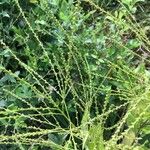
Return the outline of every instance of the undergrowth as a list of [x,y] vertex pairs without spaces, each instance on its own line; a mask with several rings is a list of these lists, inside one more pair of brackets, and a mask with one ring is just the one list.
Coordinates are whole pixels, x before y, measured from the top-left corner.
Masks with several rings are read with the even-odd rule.
[[31,0],[27,1],[21,0],[2,0],[0,3],[1,12],[0,14],[1,18],[0,27],[1,31],[0,60],[0,150],[95,150],[150,150],[150,89],[149,54],[150,50],[149,29],[149,1],[139,0]]

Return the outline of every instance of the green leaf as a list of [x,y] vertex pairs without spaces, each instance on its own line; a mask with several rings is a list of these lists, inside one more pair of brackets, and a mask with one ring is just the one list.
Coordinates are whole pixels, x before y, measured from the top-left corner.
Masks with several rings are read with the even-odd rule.
[[57,134],[49,133],[48,135],[48,139],[52,141],[57,144],[62,145],[66,138],[68,134]]
[[97,123],[97,125],[93,125],[90,127],[88,140],[87,141],[87,145],[89,150],[104,150],[104,146],[103,135],[103,130],[100,123]]
[[25,118],[21,116],[15,119],[15,128],[22,127],[20,128],[25,127],[27,126],[25,122]]
[[30,0],[30,3],[34,3],[32,4],[38,3],[38,0]]
[[65,21],[69,20],[68,19],[68,15],[64,14],[66,13],[60,12],[59,15],[60,19],[64,20]]
[[143,133],[146,134],[150,134],[150,125],[146,125],[146,126],[142,128]]
[[9,49],[7,49],[3,50],[1,53],[0,51],[0,56],[9,57],[11,56],[10,51]]
[[21,86],[16,89],[15,94],[20,97],[23,98],[31,98],[32,96],[32,92],[27,85],[23,84]]
[[138,2],[143,1],[144,3],[144,0],[122,0],[122,4],[123,3],[129,6],[134,5]]
[[6,101],[4,100],[0,100],[0,109],[2,106],[2,108],[6,106]]
[[61,3],[60,12],[59,10],[59,15],[60,19],[65,20],[63,21],[68,21],[70,15],[69,12],[69,5],[66,0],[63,0]]
[[47,25],[46,21],[42,20],[36,20],[35,23],[38,24],[43,25]]
[[5,11],[1,11],[3,12],[1,13],[0,14],[1,15],[4,17],[10,18],[9,14]]
[[5,76],[0,79],[0,83],[5,83],[3,82],[9,81],[13,83],[16,83],[16,79],[12,76],[8,74],[5,75]]

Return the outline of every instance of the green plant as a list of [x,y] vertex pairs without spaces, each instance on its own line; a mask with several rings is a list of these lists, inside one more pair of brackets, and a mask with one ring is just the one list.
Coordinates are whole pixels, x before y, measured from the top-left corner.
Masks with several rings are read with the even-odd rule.
[[145,26],[138,22],[136,18],[136,14],[142,5],[141,0],[122,0],[118,1],[106,0],[101,1],[95,0],[86,0],[80,1],[68,0],[53,0],[49,1],[41,0],[33,0],[25,1],[13,0],[11,1],[4,1],[0,3],[2,9],[1,18],[1,32],[0,73],[0,134],[0,141],[1,149],[9,149],[13,150],[17,149],[26,150],[48,149],[57,150],[76,150],[81,149],[85,150],[122,149],[143,149],[145,150],[150,148],[149,141],[150,134],[149,129],[150,106],[149,101],[149,72],[147,68],[150,42],[145,31]]

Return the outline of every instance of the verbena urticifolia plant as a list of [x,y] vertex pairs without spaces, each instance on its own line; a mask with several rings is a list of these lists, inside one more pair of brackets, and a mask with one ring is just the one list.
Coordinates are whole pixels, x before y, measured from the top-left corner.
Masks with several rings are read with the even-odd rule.
[[[150,135],[150,91],[149,80],[150,76],[149,67],[149,48],[150,46],[148,22],[149,11],[147,6],[150,2],[142,0],[30,0],[26,1],[18,0],[3,0],[0,4],[1,11],[0,14],[1,19],[0,26],[1,33],[0,36],[0,98],[0,149],[5,150],[60,150],[123,150],[148,150],[150,147],[149,143]],[[145,23],[141,18],[144,17],[145,17]]]

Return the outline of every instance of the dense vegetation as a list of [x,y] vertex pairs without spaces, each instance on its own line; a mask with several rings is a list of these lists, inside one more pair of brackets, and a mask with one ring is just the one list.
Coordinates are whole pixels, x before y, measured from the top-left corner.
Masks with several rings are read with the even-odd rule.
[[0,150],[106,150],[150,150],[150,56],[150,0],[1,0],[0,5],[0,64]]

